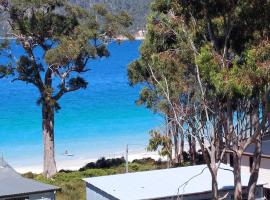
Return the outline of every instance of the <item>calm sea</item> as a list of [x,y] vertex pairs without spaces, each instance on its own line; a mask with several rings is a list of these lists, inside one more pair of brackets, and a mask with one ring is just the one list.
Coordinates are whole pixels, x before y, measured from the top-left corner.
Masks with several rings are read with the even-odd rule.
[[[59,158],[65,150],[75,155],[76,158],[98,157],[116,152],[124,151],[125,144],[136,144],[138,148],[144,149],[149,139],[149,130],[161,124],[162,120],[159,116],[153,114],[145,108],[136,106],[135,101],[139,94],[140,87],[131,87],[128,85],[127,70],[127,65],[139,56],[138,50],[141,43],[140,41],[128,41],[121,44],[114,43],[109,46],[111,54],[109,58],[98,59],[89,63],[89,67],[91,70],[84,75],[89,83],[89,87],[85,90],[79,91],[65,95],[60,101],[61,109],[56,115],[55,127],[56,157]],[[0,151],[11,164],[17,166],[31,164],[41,164],[43,152],[41,122],[41,109],[36,103],[38,96],[38,92],[33,86],[20,82],[15,82],[11,83],[10,79],[2,79],[0,82]],[[15,55],[23,51],[14,44],[12,50]],[[0,57],[0,64],[6,60]]]

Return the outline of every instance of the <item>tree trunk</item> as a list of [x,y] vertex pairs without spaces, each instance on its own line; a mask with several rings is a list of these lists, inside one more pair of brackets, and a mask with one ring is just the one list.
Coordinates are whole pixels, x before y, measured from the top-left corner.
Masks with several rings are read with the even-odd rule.
[[171,121],[170,126],[171,136],[173,137],[174,149],[174,153],[173,162],[174,160],[173,164],[179,164],[180,162],[180,157],[179,153],[180,155],[179,146],[179,138],[178,129],[178,125],[175,121]]
[[218,189],[217,174],[218,168],[216,167],[215,152],[215,148],[212,144],[211,149],[211,150],[210,154],[205,151],[203,145],[202,140],[198,137],[197,136],[197,140],[199,144],[201,149],[203,149],[202,153],[208,169],[210,172],[212,180],[212,200],[218,200]]
[[42,108],[42,121],[43,135],[44,151],[43,170],[43,175],[47,178],[49,178],[53,176],[57,171],[55,159],[54,139],[54,108],[47,103],[43,103]]
[[212,176],[212,199],[214,200],[218,200],[219,199],[218,196],[218,185],[216,180],[216,176],[214,179]]
[[175,154],[174,159],[175,164],[179,164],[181,161],[180,162],[180,157],[179,153],[180,155],[179,148],[179,142],[178,133],[176,132],[173,133],[174,143],[174,150]]
[[220,157],[222,156],[223,149],[224,150],[226,148],[224,143],[223,140],[224,137],[223,132],[222,122],[218,122],[217,125],[217,136],[216,136],[217,138],[216,145],[217,143],[216,147],[218,151],[217,152],[217,160],[221,160],[224,163],[226,163],[226,160],[223,158],[227,156]]
[[[252,125],[254,128],[254,133],[255,135],[255,132],[259,133],[255,141],[255,146],[253,158],[253,162],[251,168],[251,173],[248,185],[248,200],[254,200],[255,198],[255,194],[257,182],[259,174],[260,162],[261,162],[262,146],[262,139],[261,131],[262,129],[263,133],[266,131],[265,124],[266,120],[262,120],[261,125],[260,127],[259,123],[260,125],[259,112],[259,108],[258,101],[255,101],[252,112]],[[267,112],[265,109],[265,104],[263,104],[263,108],[262,112],[264,117]]]
[[251,169],[251,173],[248,185],[248,200],[255,200],[255,196],[257,181],[258,180],[260,164],[261,160],[262,149],[262,143],[261,136],[262,135],[258,136],[258,140],[256,142],[255,146],[255,150],[254,154],[252,167]]
[[217,170],[215,166],[214,168],[212,167],[211,166],[212,170],[209,169],[211,173],[212,181],[212,198],[213,200],[217,200],[219,199],[218,194],[218,190],[217,175]]
[[184,161],[184,133],[181,127],[179,133],[180,131],[180,147],[179,151],[180,161],[182,164]]
[[235,188],[234,195],[234,200],[242,200],[242,192],[241,175],[241,156],[238,155],[238,153],[235,153],[234,156],[234,184]]
[[196,165],[196,141],[195,137],[192,137],[192,141],[191,144],[192,142],[191,147],[191,161],[192,165]]
[[189,151],[191,164],[194,165],[196,165],[196,139],[190,135],[188,135]]

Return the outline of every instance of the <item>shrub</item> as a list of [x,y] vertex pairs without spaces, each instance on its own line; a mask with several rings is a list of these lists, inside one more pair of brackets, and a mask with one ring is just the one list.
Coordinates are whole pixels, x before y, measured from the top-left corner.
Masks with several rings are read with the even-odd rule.
[[116,167],[121,166],[124,162],[125,164],[125,159],[122,157],[120,158],[106,159],[103,157],[101,158],[94,163],[95,162],[91,162],[87,164],[83,167],[78,170],[80,171],[84,171],[88,169],[93,169],[102,168],[100,169],[107,168]]

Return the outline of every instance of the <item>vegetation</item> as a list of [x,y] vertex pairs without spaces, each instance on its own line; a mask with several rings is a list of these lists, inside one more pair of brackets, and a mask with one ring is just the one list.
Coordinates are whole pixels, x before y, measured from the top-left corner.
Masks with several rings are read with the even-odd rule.
[[70,1],[85,8],[90,8],[96,4],[104,4],[106,8],[110,11],[114,13],[118,13],[119,11],[124,10],[133,18],[133,24],[129,29],[131,33],[135,33],[139,31],[140,30],[145,30],[146,23],[146,19],[149,11],[151,0],[135,0],[137,1],[131,0],[72,0]]
[[[42,1],[34,0],[13,0],[10,5],[6,2],[1,2],[1,10],[9,15],[12,34],[16,39],[18,44],[25,50],[16,58],[11,54],[9,41],[2,44],[0,53],[10,61],[5,64],[0,66],[0,77],[7,76],[11,76],[14,81],[22,81],[28,84],[35,86],[40,96],[37,102],[41,105],[42,117],[42,123],[44,150],[44,176],[48,178],[54,175],[57,171],[56,167],[54,149],[54,113],[60,109],[59,100],[67,93],[87,88],[87,83],[81,75],[89,70],[88,66],[88,61],[99,57],[105,57],[109,56],[106,44],[112,39],[117,37],[119,34],[131,37],[125,29],[131,25],[131,19],[125,11],[118,14],[112,14],[101,6],[95,6],[90,12],[78,6],[74,6],[63,0],[46,0]],[[37,53],[37,49],[42,51]]]
[[[70,2],[74,4],[82,7],[86,9],[90,9],[97,4],[102,4],[110,11],[114,13],[118,13],[123,10],[124,10],[133,18],[133,22],[132,26],[129,27],[129,31],[134,34],[140,30],[145,30],[147,14],[148,14],[151,1],[152,0],[136,0],[135,4],[133,0],[70,0]],[[7,17],[9,16],[4,14],[0,15],[0,25],[1,23],[0,32],[0,36],[4,36],[7,34],[6,33],[10,32],[10,27],[7,21],[9,17]],[[9,37],[11,37],[10,34]],[[6,0],[1,0],[4,1]]]
[[138,102],[155,111],[161,113],[167,118],[165,131],[153,130],[149,148],[155,150],[161,146],[161,153],[165,153],[173,159],[173,149],[176,156],[181,156],[177,146],[179,138],[183,135],[191,140],[195,139],[200,146],[204,158],[212,177],[212,199],[219,200],[218,189],[217,174],[220,163],[225,161],[224,155],[227,150],[231,150],[234,158],[234,177],[235,189],[234,200],[242,200],[241,169],[240,164],[243,153],[247,146],[254,144],[255,148],[251,174],[248,187],[248,199],[254,199],[255,191],[261,159],[261,142],[262,138],[269,128],[269,85],[270,81],[269,70],[269,62],[270,58],[269,49],[269,24],[270,16],[268,11],[270,5],[269,1],[236,0],[230,1],[197,1],[173,0],[169,1],[155,0],[152,5],[147,25],[147,34],[140,51],[142,56],[129,66],[129,77],[131,85],[142,83],[146,85],[141,92]]
[[[55,185],[61,187],[61,191],[57,191],[57,200],[86,200],[85,193],[85,182],[81,179],[88,177],[92,177],[117,174],[125,173],[125,164],[118,161],[124,161],[124,158],[114,159],[110,159],[100,158],[96,163],[92,163],[87,165],[78,171],[66,171],[62,170],[55,175],[50,179],[46,179],[43,175],[39,174],[28,173],[24,174],[25,177],[30,178],[46,183]],[[132,172],[160,169],[166,168],[166,163],[159,161],[155,161],[149,157],[145,159],[135,160],[131,163],[129,163],[129,171]],[[91,168],[90,166],[94,165],[95,167]],[[101,166],[101,168],[97,168],[97,166]]]
[[[244,151],[252,143],[255,147],[253,160],[247,192],[249,200],[255,199],[255,191],[260,167],[262,138],[269,130],[270,122],[270,50],[269,1],[239,0],[224,1],[206,0],[197,1],[175,0],[155,0],[152,4],[147,24],[147,35],[140,49],[141,57],[129,65],[128,74],[131,85],[143,84],[137,104],[144,105],[151,110],[164,116],[166,123],[164,129],[152,130],[148,149],[170,157],[170,166],[185,165],[184,138],[189,139],[191,164],[197,164],[196,142],[199,144],[203,158],[211,174],[212,188],[212,200],[224,199],[219,195],[217,177],[221,162],[226,162],[225,153],[229,149],[234,158],[234,200],[243,200],[241,176],[241,159]],[[131,19],[126,12],[114,13],[118,10],[117,6],[129,10],[133,7],[140,8],[141,3],[135,4],[130,1],[87,1],[76,0],[72,3],[58,0],[14,0],[9,6],[8,1],[0,0],[3,18],[7,12],[10,18],[12,34],[25,51],[16,62],[8,52],[9,44],[4,41],[1,45],[1,53],[11,60],[4,66],[0,66],[0,78],[9,75],[18,80],[35,85],[41,95],[38,102],[42,107],[44,143],[44,176],[55,178],[47,180],[39,175],[27,175],[36,179],[61,186],[64,190],[57,195],[63,199],[83,197],[81,177],[122,173],[124,169],[124,159],[110,160],[101,159],[96,163],[90,163],[76,172],[63,171],[53,176],[57,172],[54,157],[54,112],[60,109],[59,100],[65,93],[85,88],[87,84],[80,74],[86,72],[87,60],[110,55],[105,44],[120,34],[130,37],[127,30],[131,23]],[[130,168],[135,171],[160,168],[164,167],[164,163],[148,160],[143,166],[140,160],[130,164]],[[43,50],[42,62],[34,52],[37,46]],[[110,11],[99,5],[93,6],[96,2],[107,4]],[[90,10],[74,5],[78,4]]]

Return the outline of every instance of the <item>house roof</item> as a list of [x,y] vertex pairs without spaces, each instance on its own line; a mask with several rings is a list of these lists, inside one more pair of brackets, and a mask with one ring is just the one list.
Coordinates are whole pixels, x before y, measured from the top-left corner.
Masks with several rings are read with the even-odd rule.
[[44,192],[55,191],[59,189],[60,188],[50,185],[41,183],[34,180],[25,178],[23,177],[14,170],[8,163],[3,160],[3,158],[0,158],[0,198],[3,197],[8,197],[13,196],[30,194]]
[[[147,199],[155,199],[169,197],[174,197],[178,195],[187,195],[208,192],[212,192],[211,183],[211,175],[206,165],[198,165],[194,166],[184,167],[150,171],[132,173],[99,177],[83,179],[85,180],[88,187],[93,189],[112,199],[130,200]],[[224,190],[233,189],[234,183],[233,169],[227,165],[221,164],[220,168],[218,171],[218,184],[219,190]],[[242,182],[244,187],[248,186],[249,175],[242,172]],[[262,185],[264,183],[258,183],[258,185]]]

